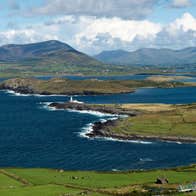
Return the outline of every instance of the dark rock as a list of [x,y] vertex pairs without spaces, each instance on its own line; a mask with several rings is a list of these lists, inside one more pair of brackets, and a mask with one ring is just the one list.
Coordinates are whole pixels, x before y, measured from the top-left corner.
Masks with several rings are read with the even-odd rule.
[[124,110],[120,108],[113,107],[109,107],[102,105],[93,105],[85,104],[75,103],[67,102],[65,103],[53,103],[48,106],[51,107],[55,107],[57,109],[70,109],[82,111],[82,110],[95,111],[103,113],[113,114],[118,115],[122,115],[135,116],[139,113],[138,112],[133,110],[133,111]]
[[154,183],[159,184],[168,184],[169,182],[167,178],[157,178],[156,182]]

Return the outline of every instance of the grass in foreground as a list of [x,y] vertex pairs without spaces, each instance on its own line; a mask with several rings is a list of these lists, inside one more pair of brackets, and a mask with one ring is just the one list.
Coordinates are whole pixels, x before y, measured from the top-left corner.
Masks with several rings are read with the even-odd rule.
[[[182,167],[174,169],[162,170],[141,171],[119,172],[103,172],[73,171],[69,171],[46,169],[7,169],[1,170],[0,183],[0,195],[5,196],[52,196],[75,196],[79,195],[94,196],[119,195],[151,195],[151,193],[164,192],[173,191],[173,194],[177,194],[176,190],[179,184],[185,184],[190,183],[196,181],[196,164],[188,167]],[[169,184],[163,185],[159,185],[155,184],[157,177],[164,177],[169,180]]]

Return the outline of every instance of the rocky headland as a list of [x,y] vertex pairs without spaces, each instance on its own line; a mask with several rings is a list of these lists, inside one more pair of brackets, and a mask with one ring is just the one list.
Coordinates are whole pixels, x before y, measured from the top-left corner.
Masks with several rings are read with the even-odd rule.
[[[172,112],[174,114],[176,109],[183,111],[184,110],[188,111],[186,105],[178,105],[178,106],[163,104],[149,104],[143,105],[139,104],[135,104],[134,103],[132,107],[131,104],[120,105],[104,105],[100,104],[100,105],[72,103],[69,102],[65,103],[53,103],[48,106],[53,107],[57,109],[68,109],[82,111],[93,111],[110,114],[118,115],[119,117],[113,120],[110,119],[104,122],[95,122],[92,127],[92,131],[86,133],[86,137],[87,136],[91,138],[96,137],[101,137],[112,138],[122,140],[130,140],[153,141],[163,141],[192,143],[196,142],[195,131],[193,134],[190,129],[191,134],[187,132],[187,133],[179,135],[176,131],[171,135],[165,131],[164,134],[158,131],[154,134],[150,131],[144,132],[143,130],[139,131],[134,130],[134,121],[129,124],[126,122],[132,119],[142,118],[140,124],[144,123],[143,122],[143,116],[149,116],[157,114],[157,119],[161,118],[160,114],[164,118],[167,112],[169,116]],[[146,123],[144,129],[150,129]],[[190,105],[188,106],[195,109],[195,105]],[[120,115],[126,115],[126,118],[121,118]],[[185,127],[185,121],[183,125]],[[190,112],[193,113],[193,111]],[[161,130],[161,124],[160,127]]]

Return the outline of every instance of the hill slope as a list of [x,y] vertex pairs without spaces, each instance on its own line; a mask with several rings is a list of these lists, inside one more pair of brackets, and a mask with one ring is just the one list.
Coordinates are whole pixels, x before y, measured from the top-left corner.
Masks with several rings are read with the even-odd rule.
[[[112,66],[105,65],[92,57],[89,56],[76,50],[70,46],[64,43],[54,40],[50,40],[52,41],[47,41],[38,43],[19,45],[11,44],[0,47],[0,70],[1,74],[10,76],[10,74],[16,76],[20,76],[21,74],[25,75],[46,74],[92,74],[97,73],[101,74],[110,71],[110,67],[112,70]],[[114,67],[114,70],[118,70],[119,69]]]
[[18,63],[28,64],[29,60],[32,64],[36,62],[43,63],[47,61],[49,61],[56,64],[59,62],[69,65],[97,65],[101,64],[101,63],[91,57],[88,56],[74,49],[70,46],[64,43],[54,40],[50,40],[52,41],[48,41],[37,43],[22,45],[15,45],[13,44],[7,45],[0,47],[0,62],[13,63],[13,62]]
[[196,64],[196,47],[191,47],[193,48],[186,48],[181,50],[161,49],[144,48],[133,52],[123,51],[124,50],[108,51],[104,51],[101,53],[95,56],[96,59],[101,61],[105,63],[119,64],[130,65],[183,65],[187,65]]

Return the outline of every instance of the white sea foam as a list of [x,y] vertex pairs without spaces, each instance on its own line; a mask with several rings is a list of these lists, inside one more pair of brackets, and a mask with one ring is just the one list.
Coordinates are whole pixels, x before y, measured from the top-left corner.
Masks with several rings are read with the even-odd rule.
[[71,112],[75,112],[83,114],[89,114],[94,115],[100,117],[116,117],[120,115],[112,114],[104,113],[96,111],[86,110],[81,110],[67,109],[67,111]]
[[49,95],[35,94],[24,94],[16,92],[12,90],[5,90],[6,93],[11,94],[17,96],[28,96],[43,97],[66,97],[69,95],[59,95],[55,94]]
[[151,162],[154,161],[150,158],[140,158],[139,160],[142,162]]
[[112,169],[113,172],[119,172],[121,170],[116,169]]
[[186,142],[174,141],[168,141],[170,140],[166,141],[168,140],[162,142],[171,143],[179,144],[179,145],[184,143]]
[[[100,137],[99,136],[95,137],[95,138],[105,141],[109,141],[120,142],[129,143],[146,144],[152,144],[152,142],[139,140],[128,140],[118,139],[110,137]],[[85,127],[83,127],[81,132],[78,134],[82,137],[90,139],[94,139],[89,137],[86,135],[90,133],[93,132],[93,128],[94,124],[92,123],[87,124]],[[117,115],[107,114],[101,113],[100,117],[106,117],[110,116],[110,118],[104,119],[100,119],[99,121],[103,123],[109,121],[107,120],[112,120],[114,121],[120,118],[128,117],[125,115]],[[91,112],[91,111],[86,111],[91,114],[93,114],[91,113],[98,115],[97,114],[97,112],[95,113],[94,112],[93,110],[92,113]],[[99,111],[98,114],[100,113]]]
[[39,103],[41,106],[41,108],[49,111],[64,111],[64,109],[57,109],[54,107],[52,107],[48,106],[52,103],[54,102],[41,102]]
[[81,132],[78,134],[82,137],[91,139],[86,135],[88,134],[92,132],[93,132],[93,125],[95,124],[92,123],[87,124],[85,127],[83,127]]
[[100,138],[107,141],[121,142],[125,143],[129,143],[144,144],[152,144],[153,142],[138,140],[128,140],[118,139],[110,137],[103,137],[105,138]]
[[[88,134],[92,132],[93,132],[93,128],[94,124],[92,123],[87,124],[85,127],[83,127],[81,132],[79,133],[80,137],[91,139],[98,139],[102,141],[108,141],[119,142],[128,143],[145,144],[152,144],[156,142],[151,141],[135,140],[128,140],[118,139],[110,137],[100,137],[98,136],[94,138],[90,138],[90,137],[86,135]],[[116,118],[102,119],[100,119],[100,122],[104,122],[103,123],[109,120],[114,120],[118,119],[117,116]],[[140,161],[147,161],[145,162],[150,161],[148,162],[153,161],[153,160],[149,158],[140,158]],[[180,144],[184,144],[181,142],[166,141],[162,141],[162,142],[173,143]],[[195,144],[196,144],[196,143],[192,143]]]
[[24,94],[18,93],[12,90],[6,90],[5,92],[9,94],[11,94],[17,96],[32,96],[29,94]]
[[40,103],[41,107],[42,108],[49,111],[55,111],[56,109],[52,107],[48,106],[52,103],[50,102],[42,102]]
[[[126,140],[118,139],[110,137],[95,137],[94,139],[101,139],[99,140],[106,141],[110,141],[117,142],[130,143],[145,144],[152,144],[152,142],[137,140]],[[88,137],[87,134],[91,133],[92,131],[93,133],[93,128],[94,124],[92,123],[87,124],[85,127],[83,127],[81,132],[79,133],[80,137],[88,138],[89,139],[93,139],[93,138]],[[99,120],[102,121],[106,122],[108,120],[104,119]]]

